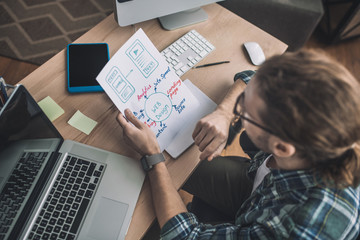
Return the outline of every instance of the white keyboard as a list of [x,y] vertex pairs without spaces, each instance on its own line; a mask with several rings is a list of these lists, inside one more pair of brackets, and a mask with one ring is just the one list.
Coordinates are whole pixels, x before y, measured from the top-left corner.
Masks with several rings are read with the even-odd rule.
[[163,50],[161,53],[166,59],[170,66],[172,66],[176,73],[180,77],[185,73],[209,54],[209,53],[215,49],[215,47],[195,30],[190,31],[176,41]]

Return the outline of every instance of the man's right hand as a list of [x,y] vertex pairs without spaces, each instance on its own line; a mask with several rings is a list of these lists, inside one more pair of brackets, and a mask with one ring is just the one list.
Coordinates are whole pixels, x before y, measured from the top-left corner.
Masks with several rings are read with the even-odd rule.
[[232,120],[234,116],[233,111],[237,98],[244,89],[245,89],[246,85],[243,81],[236,81],[229,90],[226,96],[218,106],[214,112],[206,116],[200,120],[197,124],[195,128],[192,136],[196,144],[201,152],[200,159],[202,160],[206,159],[210,161],[215,157],[220,155],[226,144],[228,138],[229,132],[229,128]]
[[231,116],[226,112],[218,108],[215,111],[201,119],[197,124],[195,128],[192,136],[196,144],[201,152],[200,159],[203,160],[208,159],[206,160],[210,161],[215,157],[220,155],[226,144],[228,136],[232,115]]

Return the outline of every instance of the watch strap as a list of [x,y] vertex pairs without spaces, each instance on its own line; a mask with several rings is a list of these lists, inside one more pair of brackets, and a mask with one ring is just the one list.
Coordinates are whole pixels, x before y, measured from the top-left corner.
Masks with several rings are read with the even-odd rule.
[[158,153],[160,154],[148,155],[146,155],[141,158],[141,162],[143,169],[147,172],[153,168],[153,166],[161,162],[164,162],[165,160],[165,159],[162,153]]

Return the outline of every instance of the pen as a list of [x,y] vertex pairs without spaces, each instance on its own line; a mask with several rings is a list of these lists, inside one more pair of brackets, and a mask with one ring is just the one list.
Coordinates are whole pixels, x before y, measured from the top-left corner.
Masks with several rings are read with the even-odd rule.
[[230,61],[220,61],[222,62],[218,62],[206,64],[193,67],[191,68],[194,68],[192,69],[205,67],[212,66],[226,63],[230,63]]

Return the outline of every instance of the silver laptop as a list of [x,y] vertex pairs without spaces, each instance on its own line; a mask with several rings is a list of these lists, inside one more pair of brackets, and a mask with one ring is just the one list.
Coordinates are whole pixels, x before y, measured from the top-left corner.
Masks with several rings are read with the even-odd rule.
[[0,239],[124,239],[145,177],[139,161],[106,151],[72,141],[64,140],[60,134],[36,103],[24,86],[18,85],[5,105],[0,111]]

